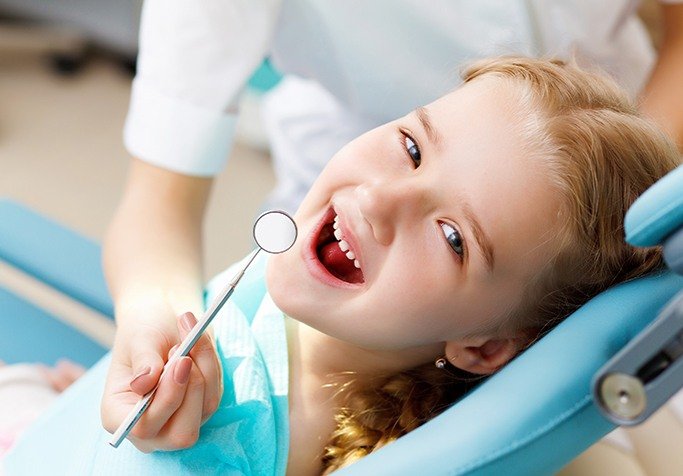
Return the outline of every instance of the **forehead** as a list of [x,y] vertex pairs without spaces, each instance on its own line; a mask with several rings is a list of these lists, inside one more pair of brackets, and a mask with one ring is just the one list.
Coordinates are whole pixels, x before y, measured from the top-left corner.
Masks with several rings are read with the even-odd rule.
[[456,205],[463,198],[469,203],[483,230],[489,237],[494,249],[495,268],[494,276],[499,278],[513,274],[527,277],[541,266],[557,248],[557,219],[560,206],[559,196],[549,176],[548,161],[537,151],[533,150],[534,141],[530,139],[528,125],[532,119],[533,110],[523,103],[521,86],[511,81],[493,77],[477,79],[427,106],[428,115],[444,140],[439,152],[441,168],[438,175],[439,187],[452,195],[445,198]]

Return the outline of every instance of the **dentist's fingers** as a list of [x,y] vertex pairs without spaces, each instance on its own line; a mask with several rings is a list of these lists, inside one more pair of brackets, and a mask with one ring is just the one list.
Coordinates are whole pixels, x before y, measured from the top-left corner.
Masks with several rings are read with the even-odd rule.
[[[168,443],[160,440],[157,436],[175,413],[184,403],[186,395],[198,393],[203,400],[203,389],[204,383],[198,368],[193,372],[193,363],[190,357],[185,356],[174,362],[162,376],[157,390],[149,407],[129,435],[140,440],[147,440],[156,449],[168,447]],[[201,399],[199,405],[201,406]]]
[[[204,398],[201,417],[202,422],[207,420],[217,409],[221,398],[223,389],[222,384],[222,370],[213,340],[207,333],[204,333],[196,343],[189,354],[201,372],[205,381]],[[189,312],[179,316],[178,322],[178,330],[181,340],[188,334],[197,323],[197,320],[193,314]]]
[[[164,366],[196,323],[194,316],[190,313],[176,317],[175,328],[162,325],[143,325],[133,329],[119,329],[103,397],[101,414],[104,427],[110,432],[114,432],[139,399],[159,384],[152,402],[129,435],[130,441],[139,449],[146,452],[162,449],[179,449],[196,442],[200,426],[216,409],[222,395],[222,370],[212,337],[208,334],[203,335],[196,343],[189,356],[176,361],[163,373]],[[186,373],[189,366],[189,378]]]
[[197,442],[200,430],[203,404],[204,398],[204,384],[199,387],[195,388],[192,382],[201,378],[201,374],[197,366],[193,364],[190,379],[190,383],[187,388],[183,402],[179,409],[175,412],[168,422],[157,435],[157,439],[162,442],[161,448],[168,450],[176,450],[188,448],[192,446]]
[[161,352],[163,347],[157,348],[150,346],[150,341],[143,335],[133,341],[130,346],[131,355],[130,355],[132,374],[130,377],[130,389],[139,395],[144,395],[153,389],[158,381],[165,364],[164,357],[165,351]]
[[[138,320],[130,319],[122,319],[117,331],[112,353],[112,360],[108,371],[101,403],[100,415],[103,427],[110,433],[114,433],[144,395],[154,388],[158,381],[167,360],[167,356],[171,347],[179,342],[176,321],[178,315],[168,314],[164,315],[144,312],[136,313],[140,315]],[[131,437],[130,440],[143,451],[145,450],[137,444],[140,440]],[[154,450],[153,446],[147,445],[148,452]]]

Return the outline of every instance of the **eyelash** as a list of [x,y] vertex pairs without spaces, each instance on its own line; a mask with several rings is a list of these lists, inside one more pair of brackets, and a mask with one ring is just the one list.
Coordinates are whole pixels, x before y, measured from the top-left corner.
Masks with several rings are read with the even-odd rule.
[[[412,161],[414,167],[417,168],[421,165],[421,152],[420,147],[417,141],[409,134],[405,130],[401,129],[400,132],[400,139],[401,145],[407,156],[410,161]],[[410,150],[415,148],[420,158],[416,159],[411,155]],[[406,143],[406,139],[408,139],[414,144],[412,147],[408,147]]]

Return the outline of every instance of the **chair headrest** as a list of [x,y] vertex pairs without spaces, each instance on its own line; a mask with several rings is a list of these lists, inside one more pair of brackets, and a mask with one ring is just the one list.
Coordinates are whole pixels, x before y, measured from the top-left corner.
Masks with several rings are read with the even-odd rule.
[[652,186],[635,201],[628,211],[625,218],[625,225],[626,241],[635,246],[653,246],[661,244],[667,237],[683,226],[683,164],[668,174]]

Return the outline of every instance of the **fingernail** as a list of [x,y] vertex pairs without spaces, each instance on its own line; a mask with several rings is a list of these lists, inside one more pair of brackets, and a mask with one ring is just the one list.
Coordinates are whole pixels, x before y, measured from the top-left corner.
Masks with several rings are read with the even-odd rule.
[[188,357],[182,357],[176,364],[174,371],[174,379],[178,384],[183,385],[188,382],[192,365],[192,360]]
[[196,322],[193,316],[190,312],[186,312],[188,313],[184,313],[181,317],[181,323],[183,327],[187,332],[191,331],[194,326]]
[[130,383],[131,385],[137,380],[142,377],[151,373],[151,368],[150,366],[146,366],[141,370],[131,379]]

